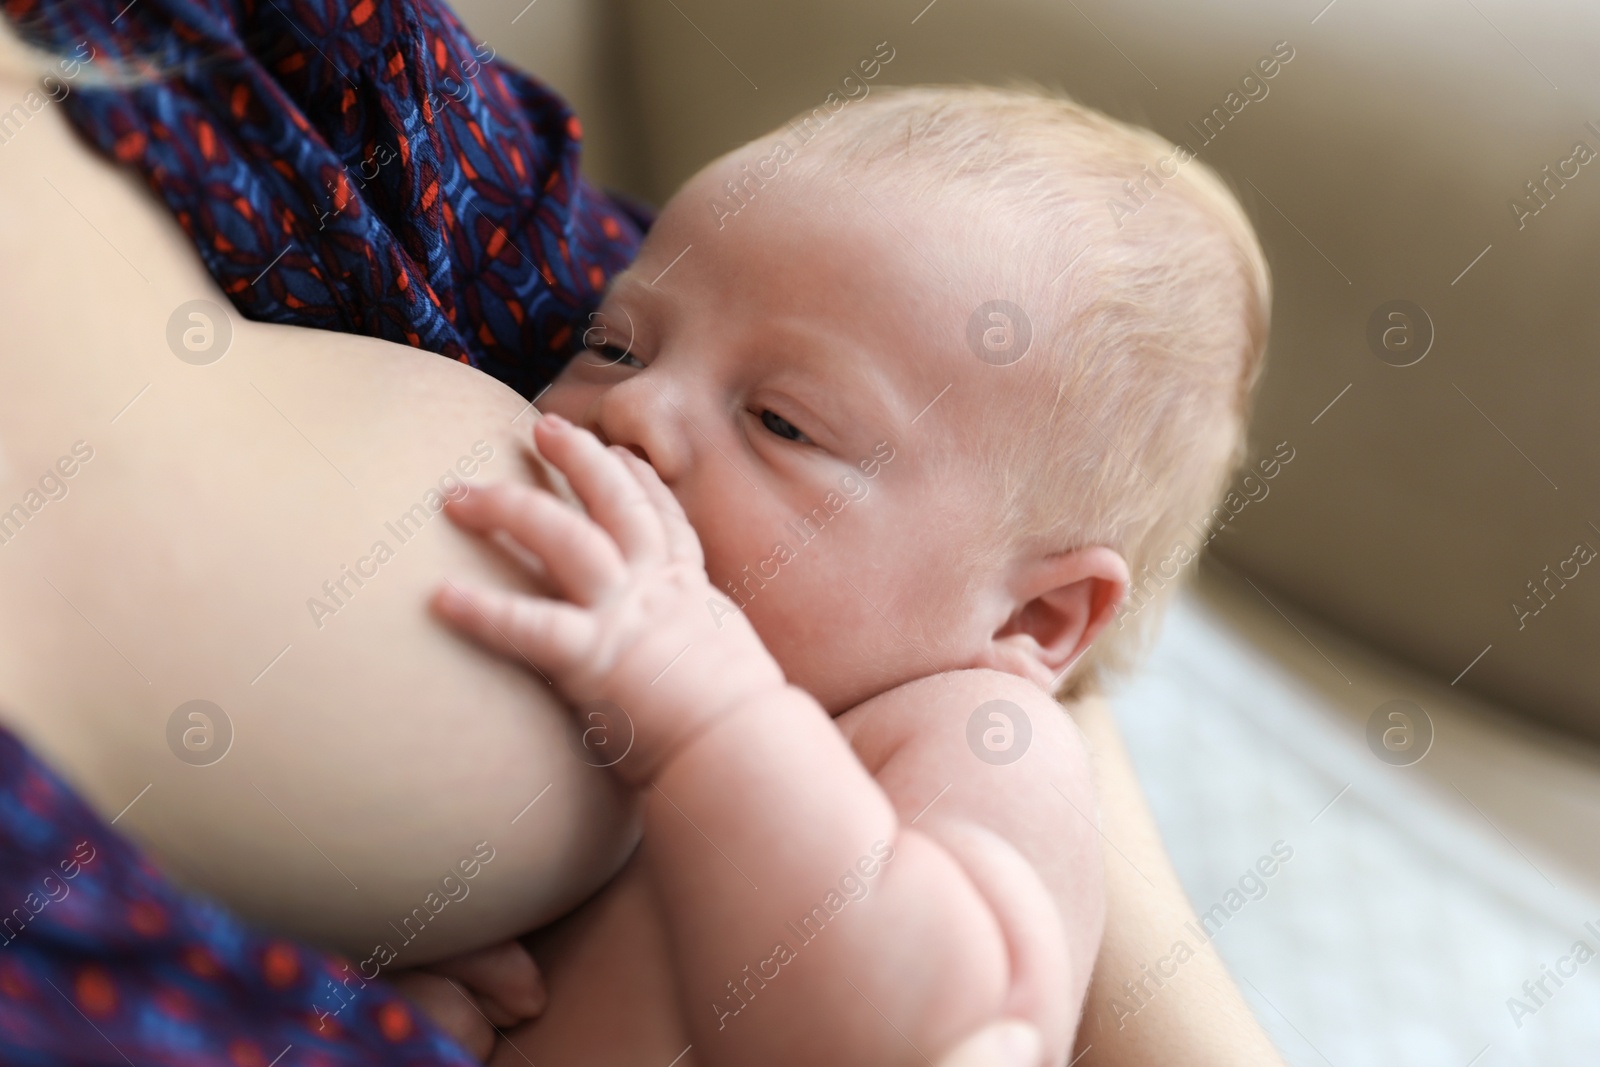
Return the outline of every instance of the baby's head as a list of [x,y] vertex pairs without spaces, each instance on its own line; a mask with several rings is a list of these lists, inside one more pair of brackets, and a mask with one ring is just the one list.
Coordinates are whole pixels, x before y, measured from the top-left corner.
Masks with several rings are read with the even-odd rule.
[[635,264],[613,283],[580,355],[539,404],[645,456],[679,499],[705,546],[708,573],[731,600],[707,605],[714,615],[744,610],[791,677],[835,712],[919,675],[990,666],[1073,690],[1136,655],[1156,610],[1117,621],[1127,580],[1191,540],[1184,527],[1207,512],[1239,457],[1267,330],[1270,282],[1248,220],[1219,179],[1183,149],[1066,100],[1030,91],[929,87],[887,92],[831,110],[825,106],[707,166],[668,203]]

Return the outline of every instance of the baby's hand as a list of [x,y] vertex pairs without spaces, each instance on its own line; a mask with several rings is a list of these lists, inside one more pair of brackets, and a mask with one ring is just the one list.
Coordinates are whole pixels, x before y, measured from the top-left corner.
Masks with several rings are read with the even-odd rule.
[[784,686],[783,673],[742,614],[711,611],[712,603],[728,603],[707,578],[701,544],[675,498],[650,466],[622,447],[605,448],[593,435],[552,414],[535,424],[538,451],[565,475],[589,514],[578,512],[548,492],[507,482],[476,490],[451,505],[448,513],[463,528],[481,534],[504,533],[539,558],[560,600],[448,583],[435,595],[435,609],[450,623],[491,650],[527,661],[546,674],[582,714],[585,705],[604,700],[624,710],[634,728],[633,750],[615,769],[629,782],[644,786],[669,754],[755,694]]
[[436,1024],[480,1060],[487,1062],[499,1030],[539,1016],[545,1009],[547,994],[535,961],[519,942],[510,941],[419,969],[402,971],[391,976],[392,983],[427,1014]]

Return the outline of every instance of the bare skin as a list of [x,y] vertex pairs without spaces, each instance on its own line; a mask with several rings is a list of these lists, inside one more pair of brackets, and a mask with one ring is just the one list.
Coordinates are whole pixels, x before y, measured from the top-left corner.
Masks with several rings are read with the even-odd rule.
[[[566,1061],[600,1052],[609,1063],[910,1062],[948,1047],[966,1030],[1011,1014],[1039,1025],[1048,1064],[1068,1060],[1083,987],[1068,976],[1099,940],[1100,884],[1080,873],[1097,846],[1078,734],[1044,693],[1109,619],[1126,577],[1121,559],[1103,546],[1060,551],[1011,537],[993,520],[974,432],[1033,381],[1000,376],[947,343],[968,300],[908,297],[940,292],[905,245],[939,246],[939,232],[917,218],[886,225],[819,175],[792,179],[726,232],[695,208],[737,165],[733,158],[713,164],[666,207],[637,262],[608,295],[593,352],[570,367],[542,405],[595,431],[636,474],[678,542],[672,579],[658,578],[625,483],[573,464],[584,435],[540,423],[540,448],[565,470],[602,531],[550,499],[512,490],[467,498],[453,513],[473,530],[509,532],[555,572],[583,575],[558,589],[562,604],[484,590],[441,590],[440,610],[489,646],[542,665],[574,701],[604,696],[630,710],[639,747],[615,769],[645,796],[645,846],[621,876],[582,910],[532,941],[552,994],[544,1016],[512,1032],[492,1063]],[[808,953],[792,973],[768,959],[753,976],[739,970],[796,913],[848,850],[828,832],[853,842],[881,833],[914,856],[885,879],[876,901],[853,912],[849,938]],[[991,781],[960,742],[966,715],[1001,692],[1027,710],[1050,754]],[[792,560],[769,546],[797,540],[789,517],[837,484],[855,501]],[[1017,865],[986,884],[1003,860],[964,851],[963,831],[977,826],[1016,847]],[[896,443],[871,489],[843,481],[878,438]],[[832,740],[781,687],[782,675],[820,699],[843,736]],[[977,914],[1008,931],[1010,977],[992,971],[995,932],[971,924]],[[918,427],[906,422],[941,381],[951,396]],[[1054,906],[1037,910],[995,891],[1046,888]],[[662,284],[647,282],[686,249],[705,250]],[[767,645],[718,655],[750,623]],[[726,867],[757,869],[765,894],[739,883]],[[714,586],[740,597],[743,613],[728,619]],[[1117,934],[1117,964],[1128,965],[1126,933]],[[927,580],[963,568],[965,583]],[[1095,1040],[1117,1046],[1098,1018]],[[843,975],[860,996],[838,998]],[[936,795],[937,814],[913,825]]]
[[[609,699],[632,715],[635,748],[613,769],[642,795],[646,824],[642,853],[545,959],[551,1002],[501,1059],[568,1060],[604,1041],[607,1062],[651,1064],[686,1053],[683,1063],[895,1063],[944,1052],[977,1027],[1010,1015],[1036,1024],[1051,1062],[1068,1057],[1104,911],[1088,769],[1077,731],[1045,691],[1111,619],[1126,581],[1125,562],[1105,545],[1061,550],[1003,525],[977,432],[1048,368],[1003,374],[955,341],[976,295],[950,289],[908,243],[949,248],[948,234],[917,219],[888,224],[826,172],[792,176],[737,227],[718,230],[702,202],[737,165],[723,159],[698,176],[665,208],[636,262],[607,295],[595,344],[548,392],[536,441],[577,490],[593,522],[545,494],[494,491],[468,496],[451,514],[477,532],[505,531],[542,560],[565,604],[480,590],[468,602],[447,586],[440,610],[481,641],[541,667],[574,702]],[[868,893],[814,946],[786,928],[878,842],[894,855]],[[1013,766],[986,763],[969,748],[968,718],[995,699],[1033,724],[1033,744]],[[615,447],[609,451],[556,415],[583,422]],[[818,527],[804,540],[792,530],[798,514]],[[733,854],[726,862],[707,852],[706,839]],[[799,950],[791,966],[773,942]],[[741,593],[742,612],[717,587]]]
[[[495,661],[448,634],[424,609],[440,573],[507,577],[497,555],[428,511],[405,542],[386,528],[450,475],[530,480],[543,474],[529,460],[527,403],[490,377],[435,355],[350,335],[250,323],[232,314],[232,345],[217,363],[195,367],[176,358],[165,338],[171,311],[192,298],[227,306],[166,210],[75,140],[58,107],[46,107],[0,150],[0,289],[7,340],[0,348],[0,510],[24,501],[62,457],[74,457],[64,496],[5,528],[0,572],[0,716],[107,817],[116,821],[180,881],[207,891],[264,925],[368,959],[377,941],[393,944],[402,967],[508,939],[564,913],[613,874],[637,840],[630,804],[611,779],[573,756],[569,718],[536,674]],[[213,766],[190,766],[168,748],[168,718],[192,699],[214,701],[233,724],[233,748]],[[315,619],[307,604],[346,565],[377,573],[359,588],[348,578],[338,613]],[[457,868],[483,841],[494,857],[468,881]],[[424,904],[452,869],[451,904]],[[0,81],[0,100],[22,99],[27,81]],[[395,556],[378,567],[369,553],[375,541],[387,540]],[[401,921],[422,905],[428,923]]]
[[[745,619],[711,622],[701,546],[672,495],[645,463],[553,417],[538,426],[540,449],[565,472],[595,518],[564,523],[523,486],[474,492],[454,510],[459,522],[479,531],[504,529],[561,575],[560,602],[467,587],[444,590],[440,610],[487,645],[540,664],[575,702],[604,699],[629,710],[633,745],[612,770],[641,794],[645,810],[644,844],[625,874],[601,894],[546,960],[552,997],[545,1014],[494,1061],[565,1062],[602,1054],[606,1063],[648,1065],[679,1054],[689,1064],[912,1064],[947,1051],[979,1026],[1017,1016],[1041,1029],[1048,1063],[1066,1059],[1100,931],[1103,899],[1086,749],[1062,709],[1026,680],[992,670],[960,670],[905,683],[831,720],[814,698],[791,685]],[[1004,700],[1009,724],[1032,722],[1031,743],[1002,764],[974,758],[967,727],[974,708]]]
[[[0,357],[0,486],[7,506],[80,438],[97,455],[15,542],[0,547],[0,721],[18,732],[108,819],[152,785],[118,822],[166,868],[286,933],[341,934],[345,923],[385,925],[392,912],[369,881],[355,892],[245,783],[205,783],[206,772],[264,770],[256,783],[352,875],[371,871],[425,888],[482,833],[551,780],[529,772],[519,745],[537,754],[564,740],[544,687],[453,642],[420,616],[420,603],[439,573],[501,575],[487,554],[436,524],[317,638],[348,628],[331,642],[294,641],[254,609],[278,597],[291,624],[313,589],[370,536],[371,524],[320,506],[333,496],[304,441],[252,391],[197,393],[164,344],[165,317],[181,301],[202,296],[224,304],[163,209],[73,139],[57,109],[47,108],[0,152],[0,317],[8,326]],[[481,437],[500,457],[485,474],[505,478],[528,419],[505,431],[523,403],[495,382],[433,356],[366,339],[245,323],[235,317],[233,349],[211,372],[251,359],[275,376],[249,377],[363,487],[408,502]],[[552,868],[538,840],[508,838],[488,870],[518,889],[515,901],[478,892],[471,912],[451,906],[408,962],[449,955],[506,936],[598,883],[633,840],[616,794],[593,776],[575,778]],[[1154,957],[1191,912],[1169,869],[1104,705],[1092,701],[1078,713],[1102,754],[1096,762],[1114,815],[1107,831],[1156,886],[1116,863],[1108,868],[1107,952],[1121,962]],[[1207,1067],[1277,1061],[1214,956],[1190,964],[1197,981],[1176,986],[1125,1032],[1084,1026],[1081,1064],[1131,1067],[1155,1052]],[[204,771],[176,763],[163,738],[171,708],[200,694],[238,712],[238,748]],[[197,446],[145,434],[138,448],[89,430],[122,433],[159,388],[175,394],[163,417],[211,415]],[[198,517],[232,540],[197,546],[180,559],[154,553]],[[263,514],[228,512],[258,485],[289,484]],[[0,62],[0,100],[20,99],[32,84],[27,71]],[[596,912],[592,906],[545,934],[552,958]],[[394,825],[403,843],[372,840],[373,812],[407,811]],[[1090,1004],[1113,997],[1123,970],[1096,970]],[[308,760],[342,772],[338,787],[296,772]],[[166,795],[178,785],[217,807],[202,811]],[[287,643],[296,646],[250,689],[247,682]],[[149,684],[103,642],[95,626],[137,663]],[[303,573],[312,588],[278,589],[287,572]],[[64,607],[43,574],[95,622]],[[326,799],[346,811],[311,825]],[[108,421],[150,382],[155,385],[113,424]],[[113,483],[119,498],[96,504],[90,499]],[[464,753],[459,766],[440,767],[439,753]],[[93,223],[42,183],[47,176]],[[164,580],[147,573],[152,559],[168,568]],[[625,898],[626,874],[608,900]],[[646,980],[625,967],[617,981]],[[326,404],[315,428],[304,416]],[[532,811],[552,807],[554,788]]]

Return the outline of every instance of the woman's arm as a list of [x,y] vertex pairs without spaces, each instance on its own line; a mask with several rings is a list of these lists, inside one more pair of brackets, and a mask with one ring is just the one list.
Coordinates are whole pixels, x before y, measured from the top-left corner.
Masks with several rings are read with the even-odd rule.
[[1091,743],[1100,803],[1101,831],[1116,850],[1106,850],[1105,879],[1108,900],[1104,939],[1091,983],[1078,1038],[1079,1067],[1140,1067],[1160,1063],[1181,1063],[1188,1067],[1281,1067],[1282,1061],[1239,993],[1211,945],[1200,946],[1171,979],[1145,999],[1142,1007],[1122,988],[1125,981],[1139,982],[1146,975],[1141,966],[1168,955],[1195,916],[1164,848],[1107,701],[1091,696],[1070,709]]

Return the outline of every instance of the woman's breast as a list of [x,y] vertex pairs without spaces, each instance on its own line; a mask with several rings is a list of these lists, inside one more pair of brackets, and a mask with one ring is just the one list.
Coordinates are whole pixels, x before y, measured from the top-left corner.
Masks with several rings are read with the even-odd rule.
[[[524,445],[530,420],[524,400],[489,378],[439,357],[369,339],[246,322],[229,311],[165,211],[73,140],[54,112],[39,113],[0,158],[0,623],[0,717],[174,875],[270,927],[366,956],[380,940],[397,947],[400,967],[522,932],[561,913],[605,882],[637,840],[632,805],[607,774],[578,759],[565,709],[535,673],[469,649],[427,616],[425,598],[440,578],[515,579],[493,551],[458,534],[436,505],[462,479],[540,476]],[[194,309],[232,335],[218,359],[197,361],[184,340]]]

